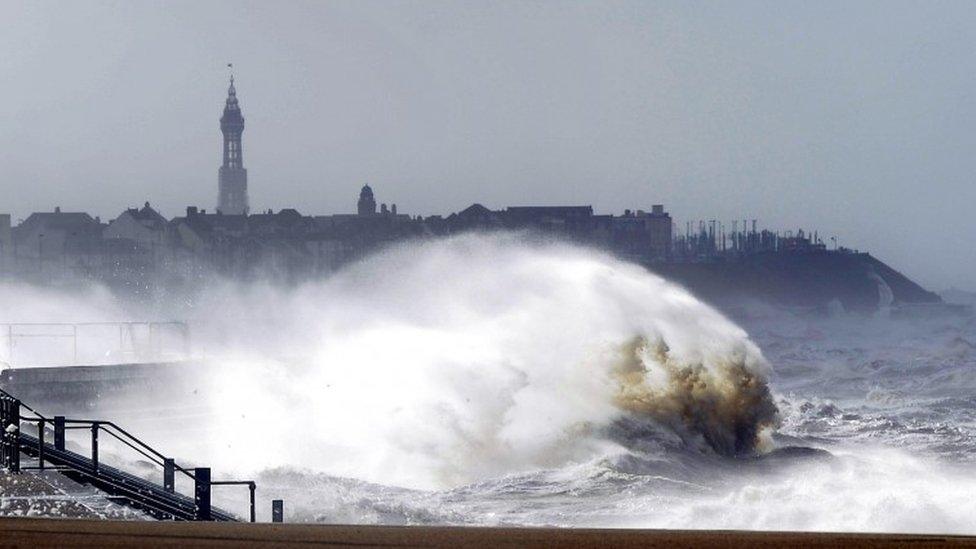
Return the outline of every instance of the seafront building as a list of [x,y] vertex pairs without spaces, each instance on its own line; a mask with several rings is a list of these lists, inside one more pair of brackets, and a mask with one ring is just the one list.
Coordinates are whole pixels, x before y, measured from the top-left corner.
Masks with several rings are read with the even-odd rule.
[[140,208],[129,208],[106,222],[83,212],[50,211],[34,213],[12,228],[9,215],[0,215],[0,273],[44,281],[74,277],[138,286],[160,276],[187,276],[214,272],[237,277],[268,275],[292,279],[328,273],[386,245],[407,239],[446,236],[471,231],[519,230],[538,233],[602,249],[624,259],[643,264],[722,261],[762,252],[813,252],[827,249],[817,236],[800,231],[783,235],[769,231],[725,231],[702,223],[700,230],[675,236],[671,217],[661,204],[646,210],[627,210],[621,215],[595,214],[591,206],[517,206],[494,210],[477,203],[449,216],[412,216],[398,212],[396,205],[380,204],[377,209],[371,187],[364,186],[355,205],[357,214],[307,215],[293,209],[231,214],[189,206],[182,215],[167,220],[148,201]]

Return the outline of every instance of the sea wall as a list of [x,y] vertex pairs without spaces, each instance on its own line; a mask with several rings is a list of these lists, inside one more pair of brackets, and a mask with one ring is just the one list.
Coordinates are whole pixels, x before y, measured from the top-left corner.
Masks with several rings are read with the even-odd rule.
[[161,363],[121,364],[112,365],[10,368],[0,371],[0,387],[30,406],[47,415],[63,414],[70,415],[86,411],[93,411],[112,405],[115,400],[124,398],[129,401],[144,397],[174,396],[185,392],[187,382],[193,379],[192,372],[199,366],[192,362],[167,362]]

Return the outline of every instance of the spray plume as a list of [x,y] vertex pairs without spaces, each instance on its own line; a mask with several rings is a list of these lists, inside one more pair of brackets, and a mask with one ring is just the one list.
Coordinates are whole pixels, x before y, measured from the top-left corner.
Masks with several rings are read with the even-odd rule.
[[590,460],[626,449],[610,434],[613,423],[630,416],[656,422],[704,450],[732,456],[756,452],[762,429],[775,423],[776,411],[766,385],[767,364],[745,332],[682,289],[640,268],[581,247],[533,240],[522,234],[471,235],[402,245],[376,255],[326,280],[288,289],[257,285],[228,285],[204,293],[201,311],[220,311],[195,321],[205,340],[222,342],[209,350],[213,387],[211,402],[218,418],[213,459],[228,466],[255,470],[284,463],[377,482],[424,488],[454,486],[496,476]]

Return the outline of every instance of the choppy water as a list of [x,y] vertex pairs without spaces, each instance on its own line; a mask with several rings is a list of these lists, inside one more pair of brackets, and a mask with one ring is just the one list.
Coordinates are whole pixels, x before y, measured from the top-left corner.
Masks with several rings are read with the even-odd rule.
[[[715,528],[976,533],[976,319],[971,315],[865,316],[856,315],[810,316],[758,306],[736,308],[733,320],[744,332],[715,320],[691,299],[612,261],[562,249],[531,249],[529,260],[504,242],[460,241],[410,254],[423,269],[401,269],[393,290],[431,269],[463,284],[429,291],[410,285],[412,298],[436,308],[446,303],[460,311],[436,318],[404,316],[383,307],[391,286],[372,280],[361,295],[343,303],[342,311],[365,304],[390,314],[395,320],[380,327],[384,336],[399,319],[425,326],[421,339],[452,342],[448,352],[417,353],[423,361],[394,364],[395,371],[422,372],[417,385],[405,381],[408,390],[434,391],[383,409],[384,400],[367,399],[369,409],[379,407],[398,432],[391,468],[402,454],[406,464],[397,474],[345,466],[340,446],[335,456],[322,456],[314,443],[335,431],[333,419],[322,420],[322,433],[309,441],[309,460],[261,470],[262,494],[285,498],[290,520],[409,524],[501,524],[677,528]],[[667,347],[706,349],[706,356],[739,356],[742,337],[756,344],[768,364],[768,384],[780,418],[771,443],[754,454],[734,457],[696,439],[679,420],[701,411],[762,406],[761,399],[744,404],[742,388],[717,394],[693,390],[681,394],[696,396],[668,413],[647,413],[556,415],[564,421],[545,421],[552,408],[534,408],[492,411],[504,425],[526,420],[516,432],[529,434],[501,441],[515,450],[533,437],[558,436],[601,441],[578,453],[562,454],[551,467],[536,459],[515,460],[498,468],[470,467],[470,448],[497,448],[497,437],[486,441],[470,425],[496,393],[524,391],[523,385],[497,385],[484,381],[516,371],[532,380],[540,360],[544,372],[571,370],[585,353],[574,353],[574,346],[593,343],[588,337],[618,340],[634,333],[663,338]],[[397,479],[428,473],[415,467],[417,453],[447,469],[456,463],[476,479],[450,482],[440,489],[405,489]],[[399,422],[399,414],[445,400],[455,403],[440,415],[419,415],[423,431],[451,431],[449,442],[432,435],[411,446],[417,422]],[[593,389],[557,375],[556,382],[528,386],[534,399],[575,401],[575,392]],[[430,376],[429,363],[442,362],[462,380]],[[402,349],[417,349],[401,342],[368,358],[393,360]],[[344,351],[325,363],[360,364],[359,351]],[[373,324],[357,322],[336,338],[348,342],[348,333],[372,333]],[[360,424],[367,437],[391,435],[366,421]],[[649,370],[661,370],[661,360],[648,355],[641,359]],[[482,344],[500,352],[465,354]],[[479,336],[465,346],[452,345],[473,333]],[[312,408],[328,408],[332,418],[343,413],[320,402]],[[721,376],[707,380],[711,387],[728,382]],[[571,428],[582,419],[589,427],[581,431]],[[596,378],[601,368],[584,360]],[[363,441],[352,436],[352,451]]]
[[827,452],[780,451],[761,458],[732,458],[690,450],[654,425],[623,421],[615,427],[617,440],[626,441],[626,451],[553,469],[512,475],[441,491],[414,491],[286,468],[264,471],[260,481],[268,492],[287,499],[292,520],[397,524],[501,524],[676,528],[719,528],[976,533],[976,350],[976,320],[972,315],[892,320],[860,317],[808,318],[762,308],[737,320],[748,330],[774,368],[771,383],[782,420],[775,439],[777,447],[801,446]]
[[[122,423],[187,464],[207,463],[220,475],[257,476],[261,518],[271,498],[285,499],[287,520],[379,524],[465,524],[976,533],[976,318],[972,315],[812,316],[757,306],[737,307],[731,321],[684,291],[636,267],[587,250],[508,235],[472,236],[395,247],[323,281],[288,290],[254,284],[217,286],[195,296],[189,309],[171,311],[173,317],[190,319],[204,364],[190,376],[183,399],[144,393],[96,411]],[[76,312],[113,310],[100,295],[80,298]],[[221,492],[216,502],[238,511],[241,497]]]

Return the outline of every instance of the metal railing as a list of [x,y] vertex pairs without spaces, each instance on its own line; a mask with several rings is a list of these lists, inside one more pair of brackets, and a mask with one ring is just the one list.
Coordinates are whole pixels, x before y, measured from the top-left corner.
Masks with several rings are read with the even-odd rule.
[[[4,430],[0,434],[0,466],[13,473],[28,469],[53,469],[97,482],[104,491],[125,497],[136,507],[149,509],[156,517],[189,520],[236,520],[233,516],[211,506],[211,491],[214,486],[244,485],[249,488],[249,522],[255,522],[255,482],[251,480],[212,480],[210,468],[201,467],[191,468],[184,467],[111,421],[67,418],[63,416],[46,417],[0,388],[0,424]],[[111,437],[163,469],[163,485],[158,486],[145,479],[102,464],[99,458],[99,437],[102,433]],[[90,431],[90,456],[86,457],[67,450],[65,446],[66,432],[74,429]],[[178,472],[194,482],[194,495],[192,500],[176,492],[175,476]],[[20,452],[36,455],[37,467],[21,467]],[[36,437],[21,432],[21,423],[30,423],[36,427]],[[45,442],[47,425],[53,428],[54,445]],[[21,416],[21,407],[30,412],[32,417]],[[186,504],[192,501],[192,510]]]
[[[71,359],[70,364],[75,366],[79,361],[79,341],[96,339],[87,329],[105,328],[118,330],[117,346],[111,345],[103,349],[105,355],[116,351],[119,355],[115,360],[127,360],[138,361],[147,359],[154,360],[168,355],[175,355],[185,359],[190,356],[190,334],[188,325],[182,321],[121,321],[117,322],[39,323],[28,322],[0,323],[0,340],[4,341],[1,347],[5,352],[5,360],[10,367],[16,366],[19,358],[16,354],[18,342],[42,340],[64,341],[70,339],[70,350],[64,349],[64,355],[70,354]],[[178,342],[168,347],[164,345],[167,333],[173,336]],[[136,343],[140,335],[146,340],[142,346]],[[109,335],[105,332],[102,337],[114,339],[114,335]],[[140,328],[145,329],[139,335]]]

